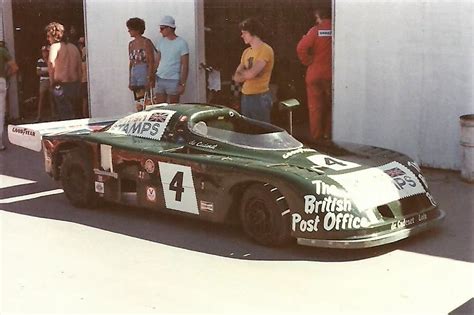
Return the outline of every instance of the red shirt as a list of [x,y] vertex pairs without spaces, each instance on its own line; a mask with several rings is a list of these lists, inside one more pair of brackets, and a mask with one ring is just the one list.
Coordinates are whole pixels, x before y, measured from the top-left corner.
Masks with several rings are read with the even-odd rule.
[[297,53],[300,60],[304,65],[308,66],[306,76],[306,82],[318,79],[325,79],[330,80],[332,77],[332,24],[330,19],[325,19],[319,24],[311,28],[308,32],[299,42],[297,46]]

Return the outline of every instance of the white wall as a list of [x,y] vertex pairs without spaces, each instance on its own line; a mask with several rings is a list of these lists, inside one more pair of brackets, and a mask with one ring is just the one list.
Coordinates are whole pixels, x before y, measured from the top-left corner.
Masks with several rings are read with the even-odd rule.
[[202,0],[182,0],[85,0],[85,21],[88,50],[89,82],[91,113],[93,117],[102,117],[130,112],[135,110],[132,93],[128,88],[128,44],[131,39],[127,31],[126,22],[130,17],[139,17],[146,21],[146,30],[144,35],[152,40],[155,44],[161,36],[159,32],[159,22],[162,16],[170,15],[175,18],[177,27],[176,33],[187,41],[190,49],[190,70],[187,82],[186,92],[181,98],[182,102],[205,101],[204,72],[198,68],[200,57],[204,55],[204,43],[202,21],[203,14],[197,14],[203,10]]
[[335,0],[334,98],[334,139],[363,143],[395,149],[409,155],[426,166],[454,169],[460,169],[459,120],[460,115],[474,112],[473,90],[474,30],[474,2],[469,0],[447,1],[438,0],[426,1],[393,0],[389,1]]

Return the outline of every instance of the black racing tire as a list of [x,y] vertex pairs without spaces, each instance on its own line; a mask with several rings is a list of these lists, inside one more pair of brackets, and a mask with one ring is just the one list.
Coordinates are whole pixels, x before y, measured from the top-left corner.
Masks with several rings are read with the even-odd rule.
[[292,240],[290,226],[290,213],[285,213],[288,208],[287,202],[280,192],[273,185],[258,183],[252,185],[244,192],[241,204],[240,213],[240,217],[243,228],[245,232],[250,238],[263,245],[268,246],[281,246],[289,244]]
[[95,180],[93,170],[90,159],[84,154],[77,149],[67,152],[61,166],[60,177],[62,186],[65,194],[71,204],[77,207],[84,207],[91,208],[97,206],[98,199],[95,190]]

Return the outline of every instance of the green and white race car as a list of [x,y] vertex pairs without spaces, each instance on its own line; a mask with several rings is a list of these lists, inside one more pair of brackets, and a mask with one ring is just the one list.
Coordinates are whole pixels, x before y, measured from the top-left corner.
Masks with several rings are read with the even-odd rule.
[[279,127],[246,118],[233,109],[213,105],[192,104],[150,106],[147,110],[119,118],[75,120],[27,125],[9,126],[9,142],[44,153],[46,172],[61,182],[66,196],[75,206],[84,207],[95,206],[99,200],[177,213],[214,222],[239,222],[247,234],[258,243],[272,246],[285,244],[295,240],[302,245],[342,248],[361,248],[381,245],[402,239],[433,226],[444,216],[430,193],[419,166],[411,159],[394,151],[368,146],[345,143],[334,143],[323,148],[306,146]]

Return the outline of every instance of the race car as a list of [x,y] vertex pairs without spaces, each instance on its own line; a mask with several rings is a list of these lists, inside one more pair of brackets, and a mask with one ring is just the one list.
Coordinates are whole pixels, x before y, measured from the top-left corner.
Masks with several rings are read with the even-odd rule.
[[375,147],[346,143],[333,143],[322,148],[304,145],[280,127],[250,119],[227,107],[203,104],[150,105],[146,110],[117,118],[76,120],[24,125],[10,125],[8,132],[10,142],[38,151],[43,150],[46,172],[56,180],[60,180],[65,194],[72,204],[79,207],[94,207],[100,200],[180,214],[209,221],[241,224],[245,232],[250,238],[263,245],[277,246],[295,242],[304,245],[335,248],[364,248],[394,242],[436,225],[444,216],[433,197],[417,163],[406,156],[396,152]]

